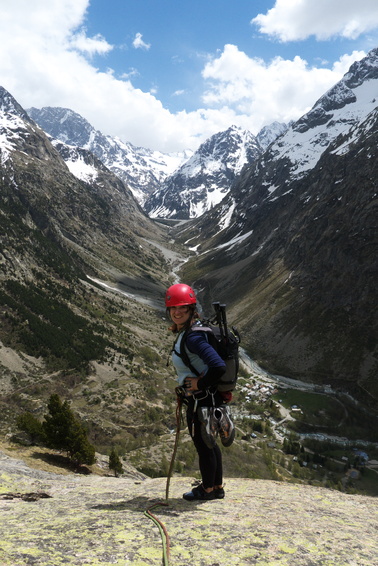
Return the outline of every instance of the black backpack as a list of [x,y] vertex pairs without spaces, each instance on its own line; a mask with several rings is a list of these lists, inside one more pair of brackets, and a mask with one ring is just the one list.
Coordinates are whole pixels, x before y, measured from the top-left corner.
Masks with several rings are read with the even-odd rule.
[[240,337],[239,333],[235,327],[228,328],[226,316],[226,305],[215,302],[213,306],[215,310],[215,319],[203,319],[194,324],[190,329],[185,332],[180,345],[180,356],[184,363],[197,377],[199,373],[190,362],[185,346],[186,339],[189,333],[194,332],[206,332],[207,338],[210,345],[216,350],[218,354],[225,362],[226,366],[226,370],[217,386],[219,392],[231,391],[235,388],[238,376],[239,364],[239,351]]

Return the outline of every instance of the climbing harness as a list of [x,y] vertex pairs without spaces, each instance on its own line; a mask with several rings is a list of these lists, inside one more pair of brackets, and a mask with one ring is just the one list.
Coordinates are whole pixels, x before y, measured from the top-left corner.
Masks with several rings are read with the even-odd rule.
[[176,410],[176,431],[174,447],[167,477],[165,497],[165,502],[157,502],[150,506],[144,513],[144,515],[151,519],[159,529],[163,545],[163,566],[169,566],[170,546],[170,542],[169,535],[165,526],[151,511],[153,508],[160,506],[169,506],[168,502],[169,494],[170,480],[173,473],[173,469],[178,446],[182,419],[182,408],[184,396],[182,388],[178,387],[176,390],[177,403]]

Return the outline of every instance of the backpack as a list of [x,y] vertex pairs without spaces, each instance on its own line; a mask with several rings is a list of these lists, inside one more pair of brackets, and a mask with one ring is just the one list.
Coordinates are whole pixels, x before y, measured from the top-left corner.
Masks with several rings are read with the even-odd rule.
[[185,332],[180,345],[180,356],[184,363],[195,375],[199,375],[198,371],[191,365],[185,346],[186,338],[190,332],[206,332],[207,339],[210,345],[215,349],[218,354],[225,362],[226,366],[226,370],[217,386],[218,391],[222,392],[231,391],[235,388],[238,376],[239,362],[239,351],[240,337],[239,333],[235,327],[228,328],[225,309],[226,305],[217,302],[212,304],[215,310],[215,319],[203,319],[194,324],[190,329]]

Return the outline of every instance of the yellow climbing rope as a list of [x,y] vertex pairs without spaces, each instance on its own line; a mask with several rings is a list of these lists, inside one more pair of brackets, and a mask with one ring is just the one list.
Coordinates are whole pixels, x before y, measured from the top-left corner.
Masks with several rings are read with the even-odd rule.
[[181,424],[182,417],[181,413],[182,405],[182,399],[176,390],[177,397],[176,416],[176,433],[174,447],[167,477],[165,497],[165,502],[156,502],[143,513],[154,522],[160,531],[163,547],[163,566],[169,566],[170,548],[170,542],[169,535],[165,526],[151,511],[154,508],[158,506],[168,506],[170,481],[173,471],[174,463],[178,447]]

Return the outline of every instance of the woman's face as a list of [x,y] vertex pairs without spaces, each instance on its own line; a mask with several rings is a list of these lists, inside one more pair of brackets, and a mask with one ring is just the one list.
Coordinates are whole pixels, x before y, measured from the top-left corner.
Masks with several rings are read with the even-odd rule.
[[183,327],[190,317],[190,310],[188,306],[186,305],[182,305],[184,306],[179,306],[169,307],[169,311],[172,321],[176,324],[179,329]]

